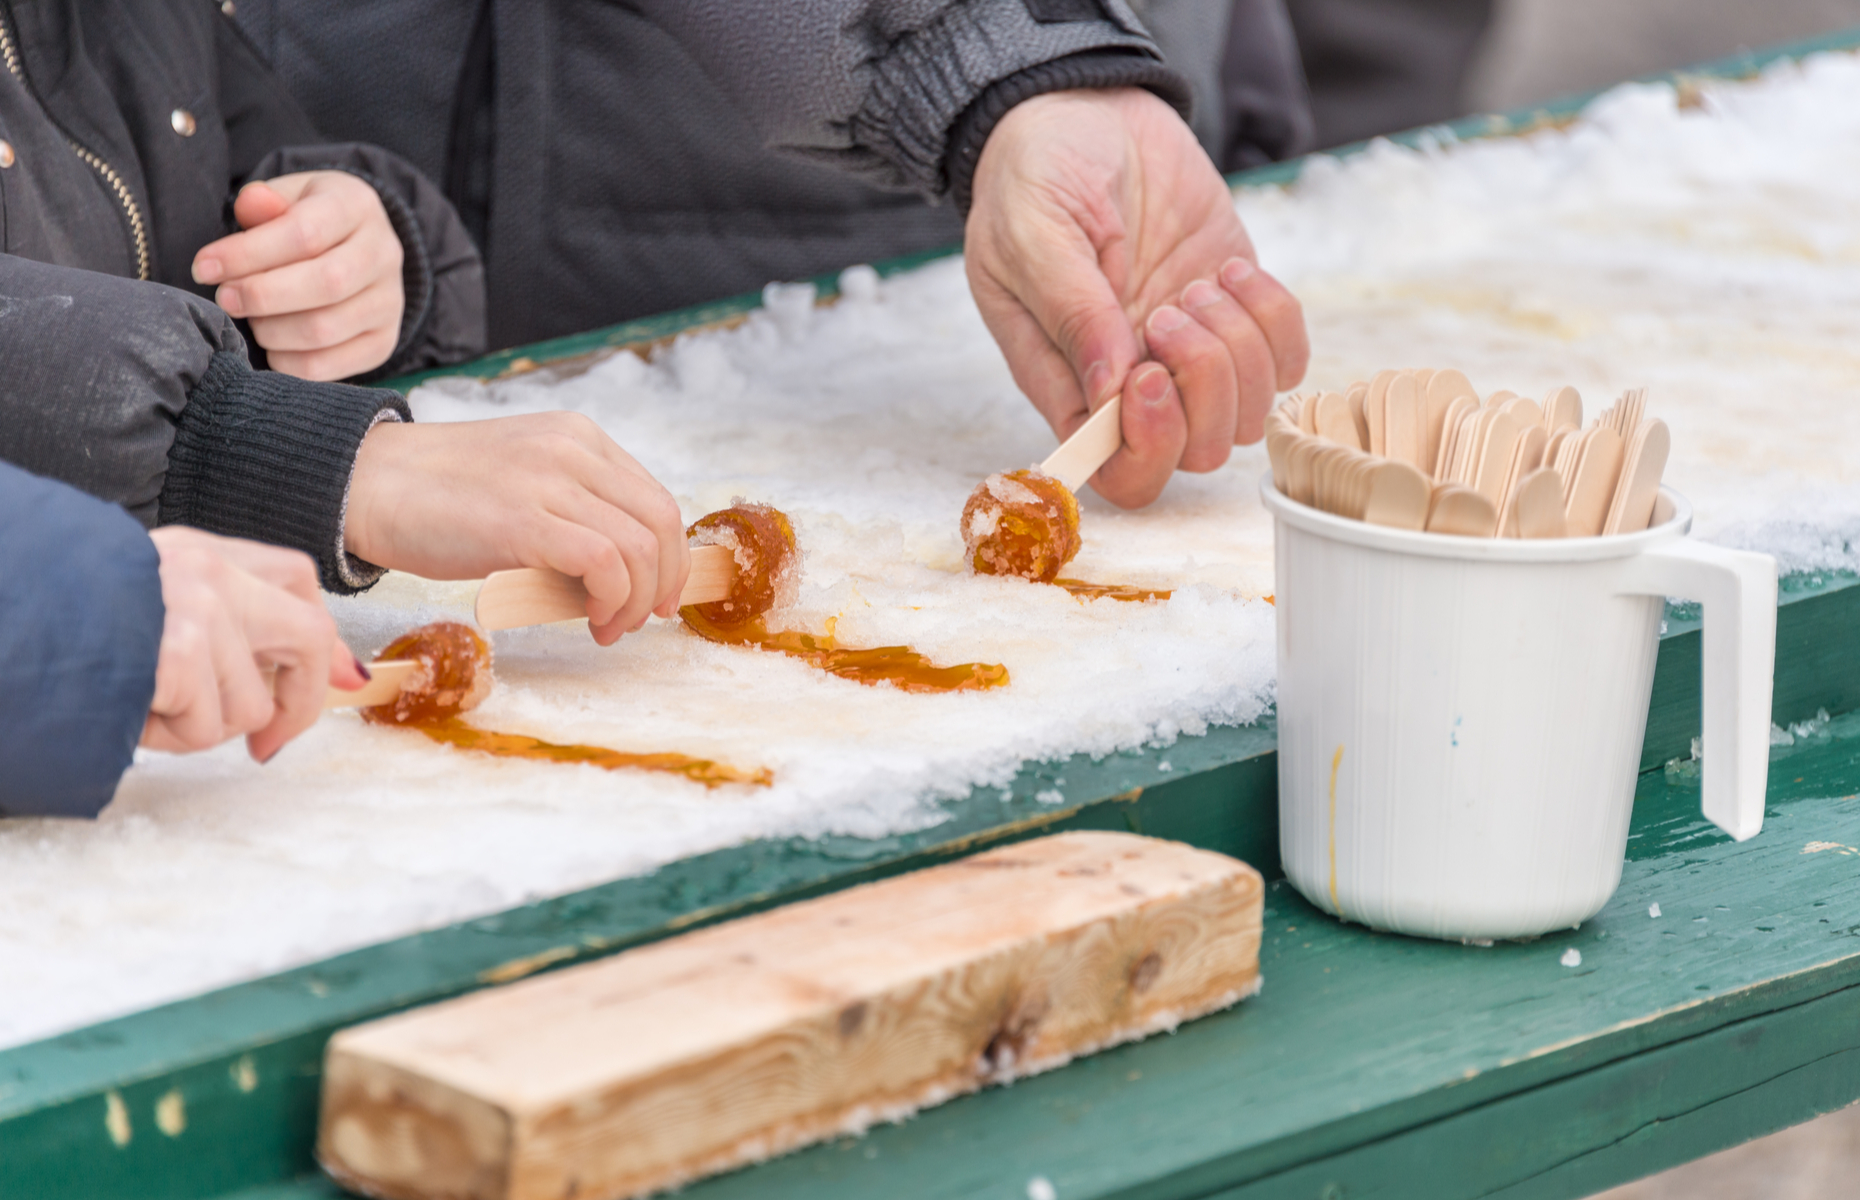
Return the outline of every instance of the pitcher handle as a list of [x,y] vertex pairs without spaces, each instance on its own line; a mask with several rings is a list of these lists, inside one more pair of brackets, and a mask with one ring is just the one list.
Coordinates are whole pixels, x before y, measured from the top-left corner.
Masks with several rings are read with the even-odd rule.
[[1626,594],[1674,596],[1703,605],[1702,684],[1702,807],[1705,817],[1740,842],[1754,836],[1761,827],[1767,788],[1777,605],[1777,571],[1773,558],[1683,538],[1647,550],[1625,562],[1621,591]]

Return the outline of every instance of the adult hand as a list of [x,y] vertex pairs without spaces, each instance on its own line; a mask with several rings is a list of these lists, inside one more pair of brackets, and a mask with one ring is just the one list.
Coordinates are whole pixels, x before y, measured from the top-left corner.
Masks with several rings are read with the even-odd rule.
[[[1004,351],[1016,382],[1063,440],[1111,397],[1122,394],[1123,447],[1092,479],[1096,491],[1123,507],[1138,507],[1157,497],[1173,470],[1210,471],[1226,462],[1233,444],[1257,441],[1275,392],[1297,385],[1309,354],[1301,307],[1285,288],[1261,270],[1222,178],[1173,109],[1146,90],[1049,92],[1013,107],[992,132],[977,163],[965,240],[967,274],[983,317]],[[1139,366],[1147,356],[1162,368]]]
[[340,638],[319,594],[314,563],[302,552],[217,536],[186,527],[167,526],[150,533],[157,548],[165,616],[157,663],[155,692],[140,744],[162,750],[197,751],[245,733],[251,757],[262,762],[319,718],[329,685],[352,690],[367,682],[360,666]]
[[345,526],[346,548],[365,561],[435,579],[475,579],[504,568],[546,567],[581,579],[589,592],[587,613],[596,641],[605,646],[644,624],[649,613],[672,617],[689,571],[689,556],[680,511],[670,494],[593,422],[575,413],[552,412],[468,422],[419,424],[379,423],[366,435],[355,462]]
[[361,178],[342,171],[322,170],[285,175],[244,186],[235,201],[234,216],[244,231],[210,243],[198,252],[192,266],[195,282],[219,285],[214,299],[232,316],[247,318],[273,369],[311,380],[337,380],[370,371],[386,362],[398,343],[405,299],[402,277],[403,248],[376,190]]

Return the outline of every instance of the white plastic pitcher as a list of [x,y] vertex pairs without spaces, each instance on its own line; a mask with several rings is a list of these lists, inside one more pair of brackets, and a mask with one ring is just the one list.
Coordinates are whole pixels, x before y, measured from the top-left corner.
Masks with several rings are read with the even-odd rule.
[[1738,841],[1754,836],[1761,826],[1767,778],[1777,586],[1773,559],[1689,540],[1690,505],[1663,488],[1649,530],[1610,537],[1531,540],[1456,537],[1395,530],[1327,514],[1284,497],[1267,476],[1260,488],[1275,522],[1281,854],[1289,880],[1319,909],[1376,928],[1442,938],[1483,939],[1528,936],[1577,925],[1603,908],[1620,879],[1666,595],[1703,603],[1703,812]]

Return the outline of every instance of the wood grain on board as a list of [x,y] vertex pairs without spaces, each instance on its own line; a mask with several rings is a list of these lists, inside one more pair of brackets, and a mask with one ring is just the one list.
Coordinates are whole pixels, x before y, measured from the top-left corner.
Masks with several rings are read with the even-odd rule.
[[1254,869],[1224,855],[1124,833],[1075,832],[1029,841],[681,936],[586,965],[345,1030],[329,1043],[318,1148],[323,1165],[344,1185],[381,1197],[596,1200],[643,1195],[1048,1067],[1230,1005],[1256,989],[1263,883]]

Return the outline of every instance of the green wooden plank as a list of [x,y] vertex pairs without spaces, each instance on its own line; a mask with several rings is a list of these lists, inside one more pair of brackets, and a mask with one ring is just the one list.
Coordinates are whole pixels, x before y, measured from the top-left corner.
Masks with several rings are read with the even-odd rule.
[[[1698,818],[1698,776],[1688,763],[1642,776],[1634,822],[1635,850],[1609,908],[1579,932],[1481,949],[1378,934],[1320,916],[1279,880],[1269,892],[1262,993],[1235,1010],[1030,1080],[955,1101],[918,1117],[686,1188],[686,1200],[820,1200],[881,1195],[906,1200],[1020,1200],[1031,1177],[1047,1177],[1064,1200],[1143,1200],[1503,1196],[1510,1200],[1564,1200],[1700,1155],[1860,1099],[1860,854],[1803,851],[1811,843],[1860,844],[1860,714],[1774,754],[1768,823],[1762,837],[1736,845]],[[303,1178],[240,1200],[320,1200],[340,1194],[323,1180]],[[1573,970],[1558,961],[1573,946],[1584,958]]]
[[[1849,571],[1793,575],[1782,580],[1777,625],[1776,666],[1773,687],[1773,721],[1784,726],[1813,718],[1819,710],[1840,713],[1860,707],[1860,636],[1860,578]],[[1701,725],[1701,637],[1696,606],[1667,609],[1667,635],[1662,640],[1641,763],[1643,771],[1688,754]],[[1818,598],[1815,604],[1796,603],[1810,597]]]
[[[1277,877],[1276,763],[1271,721],[1253,727],[1216,729],[1161,750],[1028,766],[1003,801],[994,789],[949,805],[949,820],[930,830],[873,841],[848,838],[757,843],[675,863],[654,873],[396,941],[0,1053],[0,1159],[8,1173],[69,1196],[196,1197],[290,1176],[307,1168],[323,1044],[338,1027],[483,986],[502,971],[565,966],[718,920],[917,867],[990,844],[1064,828],[1125,828],[1234,854]],[[1830,706],[1860,690],[1860,584],[1843,577],[1792,586],[1778,624],[1805,631],[1789,650],[1813,649],[1812,671],[1779,657],[1779,679],[1800,677],[1804,703]],[[1698,726],[1670,696],[1696,686],[1696,629],[1675,618],[1663,643],[1653,696],[1673,758],[1687,751]],[[156,1106],[177,1089],[188,1114],[185,1138],[166,1139],[156,1126]],[[121,1149],[110,1140],[111,1093],[129,1122],[131,1141]],[[1050,808],[1032,797],[1054,788],[1075,800]]]

